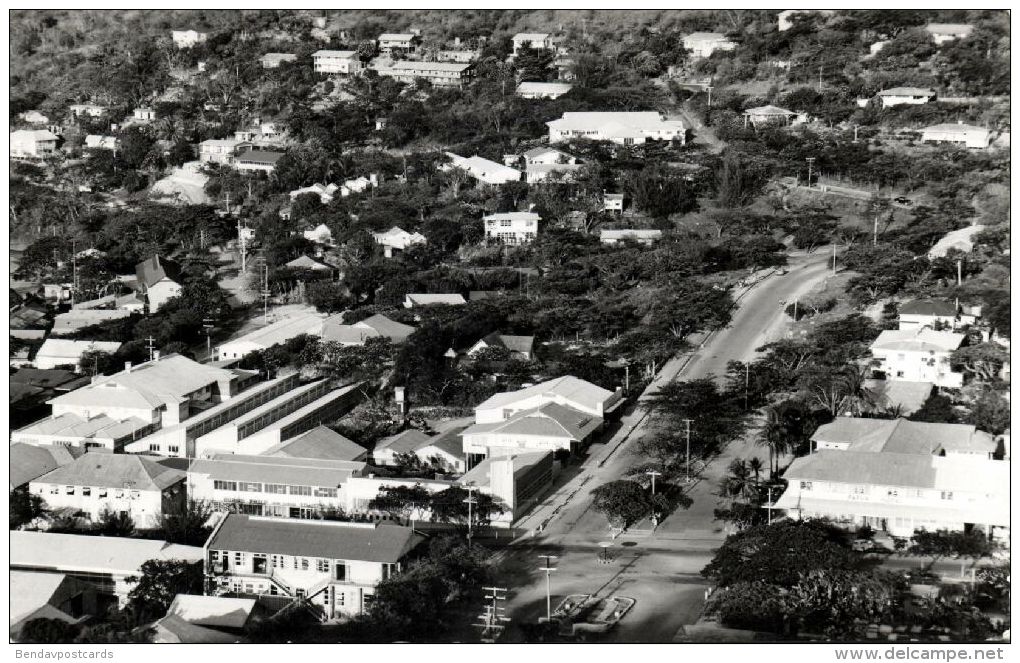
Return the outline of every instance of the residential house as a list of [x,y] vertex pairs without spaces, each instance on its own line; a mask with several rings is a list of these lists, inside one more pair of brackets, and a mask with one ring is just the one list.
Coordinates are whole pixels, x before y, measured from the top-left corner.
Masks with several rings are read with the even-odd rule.
[[194,452],[198,457],[224,453],[235,454],[260,454],[321,424],[333,422],[340,418],[362,401],[365,395],[359,382],[335,389],[327,380],[317,380],[296,388],[197,437],[194,441]]
[[557,73],[556,78],[561,81],[574,81],[576,77],[574,69],[576,63],[573,58],[561,55],[558,55],[549,66],[550,69],[555,69]]
[[105,512],[129,516],[139,529],[159,527],[160,517],[168,511],[178,510],[187,498],[184,482],[186,476],[184,472],[161,465],[147,457],[128,454],[88,453],[75,460],[31,481],[29,485],[29,492],[42,498],[50,509],[56,511],[66,510],[71,515],[97,522]]
[[997,452],[998,444],[992,435],[978,430],[973,425],[920,422],[911,421],[903,418],[891,419],[866,418],[839,416],[834,421],[819,427],[811,437],[812,451],[829,450],[864,452],[880,452],[958,457],[964,456],[991,459]]
[[97,593],[93,585],[82,580],[58,573],[38,573],[22,571],[9,571],[10,616],[10,637],[15,642],[19,641],[22,629],[29,622],[36,619],[58,620],[67,624],[78,624],[84,617],[100,615]]
[[460,87],[470,79],[474,71],[473,63],[434,62],[412,61],[397,61],[384,68],[378,70],[379,75],[392,78],[400,82],[411,83],[420,78],[428,81],[436,87]]
[[12,490],[25,486],[31,481],[73,461],[75,457],[67,447],[59,446],[37,446],[21,443],[14,443],[9,446],[9,489]]
[[716,51],[731,51],[735,49],[737,44],[721,33],[713,32],[695,32],[684,36],[682,41],[684,49],[690,52],[693,57],[698,58],[708,58]]
[[395,255],[403,252],[412,246],[426,244],[427,240],[425,236],[416,232],[410,233],[397,226],[394,226],[388,230],[380,233],[372,232],[375,243],[383,247],[384,257],[391,258]]
[[44,125],[49,124],[49,118],[38,111],[33,110],[19,114],[19,119],[29,124]]
[[915,105],[925,104],[935,99],[936,95],[935,91],[927,88],[907,87],[895,87],[878,92],[877,96],[880,98],[883,108],[886,108],[904,104]]
[[524,153],[523,158],[525,165],[525,178],[528,183],[536,183],[552,181],[567,181],[572,177],[572,173],[581,167],[576,158],[566,153],[556,149],[547,147],[537,147]]
[[941,299],[921,299],[903,303],[898,309],[899,330],[912,329],[923,327],[939,327],[956,329],[975,324],[978,318],[978,313],[973,308],[968,312],[956,303]]
[[331,230],[324,224],[321,223],[317,226],[310,230],[303,231],[304,238],[315,243],[330,246],[335,244],[333,239]]
[[477,155],[469,158],[462,157],[450,152],[445,152],[446,156],[450,158],[450,163],[439,166],[441,170],[448,171],[454,168],[459,168],[464,170],[472,177],[485,184],[496,185],[519,181],[523,178],[521,171],[489,160]]
[[462,295],[450,293],[411,293],[406,295],[404,305],[405,308],[412,308],[424,306],[439,305],[455,306],[460,305],[465,305],[467,302]]
[[160,540],[119,537],[97,537],[84,535],[12,530],[9,535],[10,571],[28,572],[41,579],[44,574],[59,573],[94,585],[98,594],[115,597],[122,606],[127,603],[129,593],[136,585],[144,563],[151,560],[163,561],[176,560],[199,565],[203,559],[203,548],[170,543]]
[[192,29],[187,30],[173,30],[171,34],[173,42],[178,48],[190,48],[200,43],[207,41],[208,37],[208,33],[196,31]]
[[991,132],[986,128],[965,124],[961,121],[955,124],[947,123],[930,126],[923,129],[921,138],[923,142],[946,143],[956,144],[975,149],[986,149],[991,143]]
[[963,253],[970,253],[973,249],[975,236],[987,228],[987,226],[978,224],[970,226],[949,232],[944,236],[929,250],[928,255],[929,259],[933,259],[945,257],[952,251],[959,251]]
[[339,51],[335,50],[320,50],[312,54],[313,62],[313,70],[317,73],[351,75],[358,74],[364,69],[356,51],[350,50]]
[[918,530],[982,531],[993,538],[1008,537],[1010,522],[1009,511],[1010,463],[975,457],[955,457],[905,453],[823,449],[794,461],[784,474],[789,486],[774,506],[793,518],[824,518],[853,527],[867,526],[901,537],[910,537]]
[[10,133],[10,157],[17,159],[41,159],[56,153],[58,136],[47,130],[17,130]]
[[380,35],[377,40],[378,46],[380,51],[387,54],[395,52],[404,53],[413,52],[421,40],[418,34],[412,33],[385,33]]
[[405,527],[346,522],[264,518],[229,513],[215,529],[205,547],[205,572],[216,593],[230,592],[249,595],[269,594],[304,599],[321,608],[326,618],[358,615],[370,608],[376,585],[402,571],[424,537]]
[[237,393],[240,376],[234,372],[198,363],[179,355],[173,354],[136,366],[127,363],[125,370],[110,376],[95,376],[91,384],[57,396],[47,402],[52,406],[51,417],[11,432],[11,441],[33,444],[62,444],[87,449],[101,447],[109,451],[121,451],[127,443],[141,438],[164,426],[177,424],[191,416],[192,409],[199,410],[210,404],[228,400]]
[[307,312],[285,317],[247,333],[227,341],[217,347],[215,354],[218,361],[233,359],[239,359],[252,352],[264,350],[276,345],[284,343],[301,335],[320,335],[325,315],[314,312]]
[[956,24],[930,23],[925,26],[925,30],[930,34],[937,45],[941,45],[947,42],[966,38],[972,33],[974,29],[973,25],[967,24]]
[[210,139],[202,142],[199,146],[199,155],[200,161],[227,164],[231,163],[235,155],[241,147],[248,145],[244,141],[229,139]]
[[271,52],[264,55],[259,59],[263,69],[273,69],[278,68],[283,62],[294,62],[297,58],[297,54]]
[[873,57],[877,55],[889,42],[889,40],[881,40],[870,44],[869,49],[869,57]]
[[234,167],[239,171],[258,171],[267,173],[272,173],[275,169],[277,163],[284,156],[285,152],[257,149],[253,148],[241,152],[234,157],[233,162]]
[[150,122],[156,119],[156,113],[151,107],[140,107],[133,109],[133,119],[140,122]]
[[786,10],[779,13],[777,18],[779,31],[787,31],[795,25],[794,17],[804,15],[813,15],[827,16],[835,13],[831,10],[819,10],[797,9],[795,10]]
[[477,60],[480,55],[480,51],[476,50],[445,50],[437,52],[437,60],[442,62],[471,63]]
[[394,344],[402,344],[415,331],[414,327],[397,322],[381,314],[376,314],[365,319],[349,325],[343,324],[341,316],[332,316],[323,322],[321,338],[325,342],[336,342],[346,346],[363,345],[369,338],[387,338]]
[[104,149],[116,152],[119,147],[119,139],[113,136],[93,135],[87,135],[85,139],[85,147],[91,149]]
[[927,382],[931,382],[940,387],[959,388],[963,383],[963,374],[952,370],[951,355],[966,339],[966,335],[945,331],[936,331],[929,328],[884,330],[870,346],[871,352],[878,364],[878,370],[882,371],[888,379]]
[[556,99],[564,95],[572,89],[573,85],[569,83],[551,82],[523,82],[518,85],[516,92],[517,96],[528,99]]
[[494,332],[482,338],[469,348],[465,354],[472,357],[486,348],[501,348],[509,351],[512,357],[525,360],[531,360],[533,356],[534,336],[508,335]]
[[315,272],[330,272],[333,268],[328,265],[324,264],[313,259],[306,255],[303,255],[284,264],[282,267],[293,270],[305,270]]
[[189,463],[187,481],[189,497],[207,502],[218,511],[237,510],[244,514],[283,518],[312,518],[324,510],[343,510],[345,505],[343,490],[345,482],[352,476],[360,476],[367,465],[359,461],[298,458],[279,456],[229,454],[214,454],[208,458],[196,458]]
[[84,353],[94,351],[113,354],[121,347],[121,342],[111,342],[47,338],[37,352],[32,362],[36,369],[51,369],[63,366],[74,366],[74,371],[81,371],[80,360]]
[[180,265],[176,262],[155,254],[153,257],[137,264],[135,268],[136,278],[140,294],[144,296],[150,312],[156,312],[169,300],[180,295],[181,290],[182,272]]
[[439,471],[460,474],[466,470],[466,462],[462,450],[462,443],[459,435],[465,427],[461,426],[447,431],[439,435],[431,436],[415,429],[409,429],[378,441],[372,452],[372,463],[382,466],[396,466],[400,464],[400,457],[409,454]]
[[537,235],[540,216],[533,212],[509,212],[483,216],[485,237],[487,241],[511,245],[525,244],[531,242]]
[[322,424],[308,431],[268,449],[262,454],[266,456],[275,456],[287,458],[350,461],[364,461],[369,453],[365,448]]
[[599,232],[600,240],[603,244],[614,245],[629,241],[638,243],[646,246],[650,246],[661,239],[663,234],[662,230],[648,229],[601,229]]
[[547,33],[517,33],[512,37],[513,51],[513,56],[516,57],[522,48],[528,48],[536,50],[551,50],[555,48],[555,40],[553,36]]
[[69,106],[69,112],[73,117],[78,118],[84,115],[91,117],[100,117],[106,113],[107,109],[105,106],[89,103],[83,104],[73,104]]
[[313,194],[318,196],[322,204],[329,204],[334,198],[336,193],[340,187],[335,184],[324,185],[316,183],[310,186],[297,189],[290,192],[289,194],[291,201],[295,201],[299,196],[307,194]]
[[622,145],[642,145],[648,140],[677,140],[684,143],[686,131],[683,121],[677,120],[665,120],[658,112],[566,112],[560,119],[545,123],[549,128],[549,143],[555,143],[580,138],[609,141]]
[[612,193],[604,192],[603,197],[603,207],[604,211],[622,213],[624,208],[624,193]]
[[774,106],[775,105],[765,105],[767,106],[758,107],[745,110],[743,114],[745,129],[749,122],[755,129],[760,126],[780,124],[787,125],[795,125],[800,124],[806,121],[806,115]]

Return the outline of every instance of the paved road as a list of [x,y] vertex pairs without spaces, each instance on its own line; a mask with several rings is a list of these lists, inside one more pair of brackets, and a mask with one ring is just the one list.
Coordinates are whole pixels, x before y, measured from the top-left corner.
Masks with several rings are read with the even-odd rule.
[[[611,541],[605,518],[589,508],[591,489],[621,477],[638,460],[630,449],[651,423],[640,406],[623,419],[621,428],[604,448],[596,450],[583,469],[520,523],[525,528],[546,524],[542,532],[521,538],[507,553],[508,574],[506,584],[512,587],[507,611],[518,621],[534,621],[544,609],[544,575],[537,570],[539,552],[560,555],[559,569],[552,582],[554,602],[568,594],[579,592],[615,593],[637,599],[635,610],[610,637],[621,641],[668,642],[681,625],[695,621],[704,602],[704,582],[698,575],[726,534],[713,519],[717,478],[732,458],[764,453],[746,441],[733,442],[705,471],[706,479],[694,485],[689,494],[695,499],[692,508],[667,518],[656,531],[629,531],[611,543],[617,559],[609,565],[598,564],[599,543]],[[713,334],[695,354],[675,358],[664,366],[657,383],[667,382],[678,375],[686,380],[722,375],[729,360],[749,360],[761,344],[784,334],[785,320],[780,302],[803,296],[823,281],[829,271],[825,254],[792,255],[789,273],[768,278],[742,296],[730,326]],[[604,581],[608,573],[613,582]]]

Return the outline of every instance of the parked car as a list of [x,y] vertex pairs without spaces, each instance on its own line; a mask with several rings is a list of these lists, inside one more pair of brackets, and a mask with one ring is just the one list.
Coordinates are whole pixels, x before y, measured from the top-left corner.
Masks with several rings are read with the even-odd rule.
[[901,197],[894,198],[894,202],[906,206],[913,206],[913,201],[906,197]]

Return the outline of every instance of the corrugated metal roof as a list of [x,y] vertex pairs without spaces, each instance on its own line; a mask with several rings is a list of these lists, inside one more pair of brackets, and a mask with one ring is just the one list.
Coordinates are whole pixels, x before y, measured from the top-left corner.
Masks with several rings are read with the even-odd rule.
[[165,541],[119,537],[92,536],[16,530],[10,532],[10,565],[13,570],[31,568],[114,573],[132,575],[138,574],[142,563],[152,559],[164,560],[177,559],[192,562],[203,561],[203,548],[169,543]]
[[258,456],[218,454],[211,459],[197,459],[192,462],[190,472],[207,475],[212,479],[217,480],[327,487],[334,488],[340,486],[350,477],[361,472],[366,466],[365,462],[316,459],[309,459],[274,456]]
[[353,441],[334,431],[324,426],[320,425],[292,439],[280,443],[265,451],[263,455],[307,459],[354,461],[365,456],[366,449]]
[[87,453],[81,457],[36,479],[33,483],[38,483],[115,488],[125,488],[133,490],[160,491],[186,478],[186,473],[161,465],[146,457],[124,454],[98,453]]

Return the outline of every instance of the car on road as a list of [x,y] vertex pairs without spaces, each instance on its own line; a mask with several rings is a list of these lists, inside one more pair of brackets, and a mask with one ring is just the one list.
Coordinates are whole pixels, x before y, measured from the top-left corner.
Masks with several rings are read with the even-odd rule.
[[913,201],[906,197],[901,196],[894,199],[895,203],[905,206],[913,206]]
[[785,275],[789,273],[789,269],[785,268],[779,268],[776,273],[779,275]]

